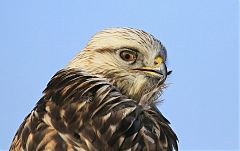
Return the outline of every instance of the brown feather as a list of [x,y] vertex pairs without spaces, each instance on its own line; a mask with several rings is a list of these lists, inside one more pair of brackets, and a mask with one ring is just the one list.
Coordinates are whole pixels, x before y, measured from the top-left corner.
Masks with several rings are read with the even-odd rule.
[[178,150],[177,145],[177,136],[170,127],[169,123],[154,105],[146,107],[140,105],[135,101],[123,95],[113,86],[102,78],[87,75],[81,71],[70,69],[60,71],[52,78],[44,92],[43,96],[32,111],[26,118],[18,130],[14,138],[10,149],[11,151],[26,150],[92,150],[114,150],[158,150],[165,151]]

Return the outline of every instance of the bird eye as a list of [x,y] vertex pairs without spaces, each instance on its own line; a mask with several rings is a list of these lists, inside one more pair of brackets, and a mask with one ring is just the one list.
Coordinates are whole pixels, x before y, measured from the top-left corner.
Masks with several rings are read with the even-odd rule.
[[124,50],[120,52],[120,56],[124,61],[133,62],[136,60],[137,56],[136,52],[128,50]]

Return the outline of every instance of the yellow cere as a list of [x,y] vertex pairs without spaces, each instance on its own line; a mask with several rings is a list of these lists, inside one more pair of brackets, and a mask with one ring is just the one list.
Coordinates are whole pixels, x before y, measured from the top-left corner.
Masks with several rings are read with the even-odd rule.
[[155,71],[155,67],[156,68],[162,64],[163,60],[163,58],[159,56],[160,57],[155,58],[154,62],[154,66],[145,67],[141,68],[146,70],[144,72],[149,74],[150,75],[157,76],[161,76],[159,74],[153,71],[154,69]]
[[160,57],[157,57],[154,61],[154,62],[156,66],[160,65],[163,61],[162,57],[158,56]]

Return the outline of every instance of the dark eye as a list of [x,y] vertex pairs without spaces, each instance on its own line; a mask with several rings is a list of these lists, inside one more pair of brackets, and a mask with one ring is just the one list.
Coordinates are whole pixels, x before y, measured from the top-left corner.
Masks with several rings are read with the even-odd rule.
[[120,56],[124,61],[133,62],[137,59],[137,55],[135,51],[125,50],[124,50],[120,52]]

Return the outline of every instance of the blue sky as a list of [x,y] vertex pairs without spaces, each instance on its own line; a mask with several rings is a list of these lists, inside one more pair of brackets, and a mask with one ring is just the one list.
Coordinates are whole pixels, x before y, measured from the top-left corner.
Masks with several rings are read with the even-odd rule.
[[42,92],[50,78],[70,60],[87,42],[93,34],[106,27],[118,27],[125,26],[143,29],[161,40],[168,50],[168,67],[174,71],[168,80],[169,86],[162,97],[165,101],[159,107],[162,113],[171,121],[171,125],[178,135],[180,150],[237,150],[239,141],[238,86],[239,82],[238,61],[238,2],[231,0],[174,0],[170,1],[156,0],[119,0],[113,1],[109,0],[95,1],[91,0],[87,1],[74,0],[70,1],[56,0],[26,1],[0,0],[0,49],[1,53],[0,88],[1,99],[0,114],[0,150],[7,150],[18,127],[40,98]]

